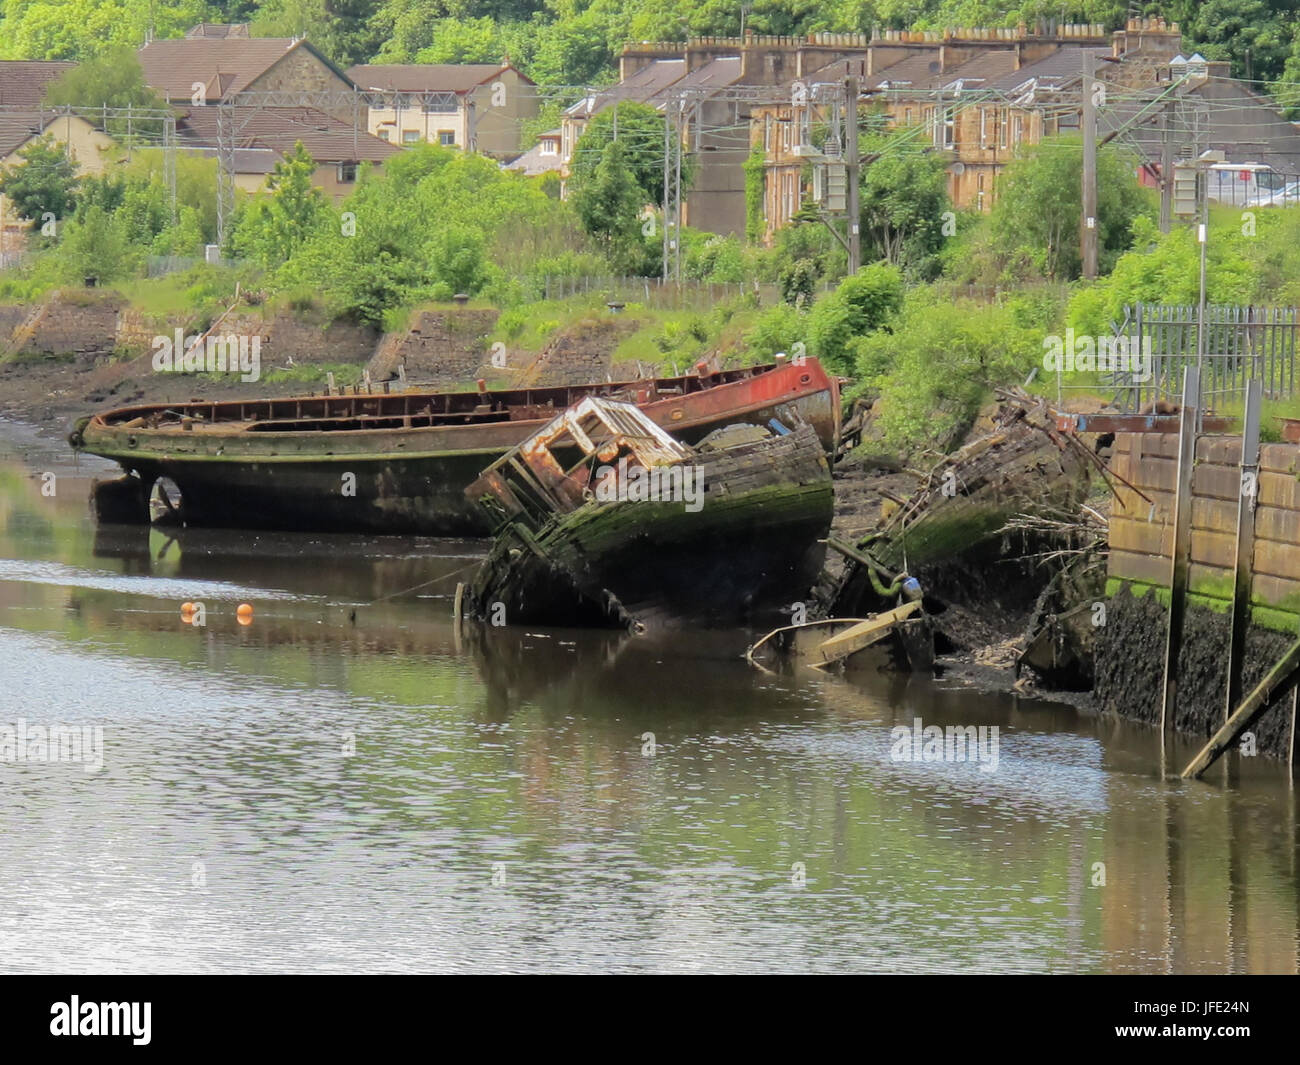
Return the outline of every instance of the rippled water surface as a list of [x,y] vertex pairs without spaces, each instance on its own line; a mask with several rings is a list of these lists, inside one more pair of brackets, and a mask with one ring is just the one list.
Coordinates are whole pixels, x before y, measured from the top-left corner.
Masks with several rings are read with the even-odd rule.
[[[6,971],[737,970],[747,971],[1297,971],[1296,801],[1283,767],[1252,759],[1190,786],[1161,780],[1158,736],[1036,700],[981,694],[951,680],[766,674],[741,659],[748,633],[691,634],[652,642],[609,633],[504,629],[455,638],[450,597],[481,549],[475,542],[95,527],[85,508],[90,478],[108,472],[12,425],[0,427],[0,728],[100,727],[103,763],[0,760],[0,968]],[[892,759],[892,726],[924,723],[999,726],[998,767]],[[181,623],[183,601],[204,603],[204,627]],[[1192,751],[1178,743],[1164,757],[1180,766]],[[240,602],[254,605],[252,624],[238,624]]]

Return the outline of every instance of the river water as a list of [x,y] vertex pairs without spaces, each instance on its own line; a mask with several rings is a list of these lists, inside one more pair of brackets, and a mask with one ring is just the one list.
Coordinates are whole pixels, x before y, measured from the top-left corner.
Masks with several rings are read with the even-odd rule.
[[[473,542],[184,530],[179,536],[125,526],[96,529],[85,506],[91,478],[111,468],[12,424],[0,426],[0,733],[13,741],[0,758],[0,971],[498,971],[1297,972],[1300,947],[1295,793],[1279,764],[1246,758],[1194,785],[1162,779],[1160,738],[1150,731],[1039,700],[982,693],[951,679],[765,673],[741,659],[747,633],[695,633],[652,642],[609,633],[498,629],[457,638],[450,621],[453,588],[482,548]],[[899,761],[894,726],[997,726],[996,761]],[[52,724],[86,728],[80,762],[51,760],[30,738]],[[179,606],[203,603],[204,625],[184,624]],[[1162,756],[1172,770],[1194,752],[1176,742]]]

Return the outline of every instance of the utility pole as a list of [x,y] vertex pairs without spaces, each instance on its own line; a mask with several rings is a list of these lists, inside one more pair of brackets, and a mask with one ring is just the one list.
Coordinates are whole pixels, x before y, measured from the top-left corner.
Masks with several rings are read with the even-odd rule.
[[163,119],[163,149],[164,179],[169,193],[170,216],[172,224],[176,224],[177,218],[176,146],[175,113],[168,112]]
[[1085,279],[1096,279],[1098,272],[1097,219],[1097,126],[1096,103],[1094,92],[1095,52],[1086,48],[1083,52],[1082,84],[1083,102],[1083,144],[1081,246],[1082,274]]
[[662,278],[665,283],[669,280],[669,229],[668,225],[669,209],[670,161],[670,131],[667,106],[664,112],[664,135],[662,220],[663,238],[662,265]]
[[682,123],[685,100],[679,96],[674,132],[675,169],[674,192],[674,239],[675,251],[674,278],[679,284],[682,278],[681,259],[681,244],[682,180],[681,169],[683,132]]
[[235,191],[236,141],[238,129],[233,98],[217,102],[217,244],[224,247],[230,235],[235,210]]
[[1162,112],[1161,129],[1160,186],[1160,217],[1159,222],[1161,233],[1170,232],[1172,217],[1173,180],[1173,161],[1170,122],[1170,113],[1173,106],[1173,100],[1165,105]]
[[851,74],[845,78],[846,105],[845,110],[845,155],[847,167],[847,205],[848,269],[850,275],[855,274],[861,266],[860,223],[860,156],[858,140],[858,119],[859,77]]
[[[1207,301],[1207,255],[1208,233],[1208,176],[1206,162],[1198,159],[1197,175],[1198,179],[1197,189],[1199,200],[1199,213],[1197,233],[1199,248],[1199,291],[1197,329],[1197,355],[1196,366],[1199,379],[1203,379],[1203,365],[1207,350],[1207,325],[1206,321]],[[1196,414],[1196,430],[1201,431],[1204,403],[1198,406]]]

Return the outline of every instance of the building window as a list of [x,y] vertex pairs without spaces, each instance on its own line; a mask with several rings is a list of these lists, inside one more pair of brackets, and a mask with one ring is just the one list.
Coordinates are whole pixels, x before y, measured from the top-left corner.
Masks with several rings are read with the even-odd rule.
[[772,149],[772,128],[773,120],[771,114],[765,116],[763,149],[765,153],[770,153]]
[[985,190],[985,175],[981,172],[977,177],[977,205],[979,209],[984,210]]
[[347,184],[354,183],[357,178],[358,163],[354,162],[340,162],[337,168],[337,180],[339,184]]
[[558,155],[557,145],[555,141],[551,139],[544,139],[540,141],[539,155],[548,156]]
[[1005,150],[1008,148],[1008,131],[1010,115],[1009,110],[1000,110],[998,112],[998,133],[999,131],[998,145],[1000,149]]
[[987,109],[980,108],[979,145],[981,149],[987,148],[988,144],[987,135]]
[[907,106],[904,110],[904,125],[911,125],[913,117],[913,109]]
[[450,130],[438,130],[438,143],[443,146],[455,146],[456,142],[455,137],[455,132]]
[[1012,136],[1014,145],[1019,145],[1023,137],[1023,116],[1016,115],[1013,120],[1013,127]]
[[458,109],[456,98],[441,94],[435,96],[426,98],[423,107],[423,112],[431,114],[442,114],[455,113]]
[[421,138],[419,130],[407,129],[402,131],[402,144],[409,145],[419,143]]
[[376,134],[384,141],[390,141],[391,137],[391,133],[389,129],[385,128],[380,128]]
[[955,126],[954,117],[954,108],[946,107],[936,114],[935,141],[936,145],[946,149],[951,149],[954,145]]

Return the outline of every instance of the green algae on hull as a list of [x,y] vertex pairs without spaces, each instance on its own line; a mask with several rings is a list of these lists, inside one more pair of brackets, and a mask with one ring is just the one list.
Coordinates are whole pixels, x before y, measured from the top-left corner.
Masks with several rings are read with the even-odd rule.
[[[711,447],[712,436],[693,451],[684,448],[675,458],[698,469],[704,492],[696,509],[678,500],[603,500],[592,496],[582,462],[564,471],[550,465],[531,440],[485,473],[470,490],[498,515],[504,515],[492,550],[469,589],[469,613],[490,621],[495,611],[510,623],[625,625],[636,630],[676,623],[732,624],[770,613],[806,597],[820,567],[834,504],[829,468],[810,425],[802,424],[785,435],[754,434],[742,442]],[[547,510],[533,508],[540,487],[550,500]],[[592,446],[609,460],[606,439]]]

